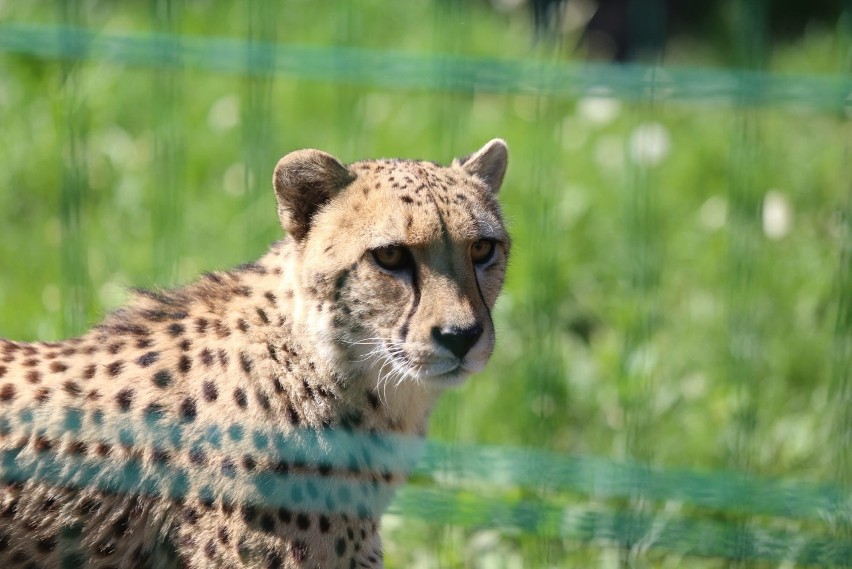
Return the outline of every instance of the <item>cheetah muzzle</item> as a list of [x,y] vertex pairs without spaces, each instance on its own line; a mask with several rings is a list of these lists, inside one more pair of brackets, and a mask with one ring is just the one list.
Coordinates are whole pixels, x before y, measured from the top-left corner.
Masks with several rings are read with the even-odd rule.
[[379,567],[383,565],[378,519],[416,461],[430,413],[441,391],[485,367],[495,345],[491,310],[502,287],[510,245],[497,198],[507,164],[507,145],[498,139],[446,167],[423,161],[384,159],[345,164],[317,149],[292,152],[278,162],[273,177],[279,220],[288,235],[259,260],[225,272],[210,273],[181,289],[158,291],[136,290],[132,300],[82,337],[60,342],[28,343],[0,341],[0,567]]

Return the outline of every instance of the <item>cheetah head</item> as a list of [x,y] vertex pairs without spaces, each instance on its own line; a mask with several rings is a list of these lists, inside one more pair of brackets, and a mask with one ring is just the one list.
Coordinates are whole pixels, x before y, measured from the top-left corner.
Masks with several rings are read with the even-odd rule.
[[503,284],[510,244],[497,199],[507,164],[507,146],[496,138],[468,157],[454,160],[448,168],[424,161],[392,160],[362,161],[345,166],[329,154],[316,150],[299,150],[280,159],[273,178],[281,223],[294,243],[294,260],[290,270],[299,306],[295,317],[317,346],[323,346],[354,373],[372,371],[377,381],[394,384],[411,383],[441,387],[457,384],[484,367],[494,348],[494,330],[490,313]]

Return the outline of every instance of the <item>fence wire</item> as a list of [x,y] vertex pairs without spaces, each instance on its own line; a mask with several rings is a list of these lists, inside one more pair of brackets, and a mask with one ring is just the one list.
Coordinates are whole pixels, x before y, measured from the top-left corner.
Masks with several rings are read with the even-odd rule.
[[0,23],[0,50],[48,59],[67,59],[159,68],[190,68],[216,73],[274,74],[320,81],[360,84],[383,88],[445,90],[468,92],[533,94],[562,98],[575,98],[589,93],[642,101],[651,96],[661,100],[719,104],[776,105],[827,112],[848,112],[852,104],[852,79],[845,75],[779,75],[760,71],[662,68],[643,65],[616,66],[590,63],[576,64],[548,61],[517,61],[435,54],[404,53],[334,46],[282,45],[254,39],[204,38],[157,33],[143,34],[117,34],[67,26]]
[[[192,135],[186,127],[188,76],[239,75],[241,101],[243,254],[250,255],[263,240],[269,158],[280,146],[270,117],[276,115],[276,81],[334,85],[339,147],[354,154],[372,134],[365,111],[376,92],[429,97],[431,150],[447,156],[458,150],[473,122],[474,98],[485,94],[531,102],[529,138],[514,143],[533,149],[525,173],[531,194],[515,200],[521,243],[538,244],[565,239],[562,171],[556,168],[570,142],[563,119],[566,107],[583,98],[632,104],[629,121],[643,125],[674,108],[730,113],[727,135],[725,278],[722,373],[733,407],[723,438],[728,470],[656,467],[657,441],[649,435],[659,417],[654,409],[657,393],[665,389],[648,346],[665,330],[666,226],[664,173],[637,161],[617,183],[618,268],[619,314],[615,326],[622,333],[608,372],[617,387],[618,418],[625,434],[612,445],[615,459],[542,450],[567,446],[558,436],[564,417],[547,409],[572,409],[563,327],[592,328],[595,320],[565,316],[565,298],[580,294],[565,284],[564,252],[556,248],[518,262],[533,276],[524,296],[510,299],[529,322],[517,344],[539,356],[511,372],[530,378],[522,397],[534,412],[520,439],[530,447],[504,446],[391,439],[389,465],[419,456],[412,480],[391,503],[390,513],[438,527],[433,552],[443,565],[457,565],[462,540],[448,528],[461,527],[473,533],[491,528],[520,539],[526,565],[553,566],[563,562],[565,542],[586,543],[618,550],[620,566],[643,566],[635,560],[647,551],[721,560],[728,566],[758,563],[845,566],[852,564],[852,387],[852,279],[852,180],[849,118],[852,114],[852,73],[783,74],[766,71],[765,2],[744,5],[738,69],[723,69],[568,62],[562,56],[514,59],[470,55],[463,23],[475,15],[468,2],[437,2],[432,23],[436,49],[424,52],[354,47],[351,39],[371,32],[359,18],[360,2],[341,2],[332,41],[324,45],[290,44],[275,24],[286,8],[257,0],[245,5],[248,28],[244,38],[189,35],[182,30],[188,2],[177,0],[150,0],[150,33],[105,31],[92,28],[78,2],[61,2],[55,23],[0,22],[0,57],[29,57],[43,65],[60,62],[63,160],[59,203],[63,322],[66,335],[84,330],[93,303],[88,248],[91,238],[84,222],[86,204],[97,199],[90,190],[90,114],[95,112],[80,86],[82,67],[89,64],[142,69],[149,74],[154,112],[152,192],[146,198],[152,226],[151,272],[161,286],[178,280],[192,205],[184,188],[191,173]],[[757,276],[776,258],[762,238],[760,212],[766,197],[759,168],[772,168],[762,158],[774,142],[763,138],[769,111],[841,122],[846,128],[838,195],[832,292],[823,299],[835,313],[830,347],[826,439],[837,445],[821,454],[834,474],[823,483],[755,474],[761,442],[757,426],[774,419],[761,415],[761,404],[772,395],[771,370],[761,350],[775,332],[763,306],[765,282]],[[0,457],[0,479],[9,482],[31,479],[67,486],[99,485],[116,492],[144,492],[180,498],[182,474],[165,470],[145,474],[138,464],[110,472],[100,464],[57,464],[49,450],[25,462],[13,450]],[[159,433],[147,433],[144,426],[110,425],[79,436],[127,444],[129,439],[173,441],[176,451],[204,444],[227,450],[226,427],[202,441],[188,441],[178,425],[158,425]],[[244,481],[258,504],[292,497],[293,487],[307,481],[274,478]],[[467,420],[463,396],[451,394],[436,418],[444,436],[461,433]],[[22,424],[30,430],[68,432],[68,420],[32,414],[0,417],[0,425]],[[346,435],[337,442],[342,451],[376,442]],[[305,432],[300,436],[312,456],[320,446]],[[285,457],[302,451],[285,445],[275,451]],[[317,495],[337,493],[333,478]]]

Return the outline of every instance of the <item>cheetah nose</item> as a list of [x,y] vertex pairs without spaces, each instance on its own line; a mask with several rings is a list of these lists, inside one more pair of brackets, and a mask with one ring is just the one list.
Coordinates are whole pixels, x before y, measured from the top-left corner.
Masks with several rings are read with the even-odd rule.
[[477,324],[470,327],[464,328],[453,327],[443,330],[438,327],[432,327],[432,337],[436,340],[439,345],[446,348],[455,355],[459,359],[463,358],[480,337],[483,331],[481,325]]

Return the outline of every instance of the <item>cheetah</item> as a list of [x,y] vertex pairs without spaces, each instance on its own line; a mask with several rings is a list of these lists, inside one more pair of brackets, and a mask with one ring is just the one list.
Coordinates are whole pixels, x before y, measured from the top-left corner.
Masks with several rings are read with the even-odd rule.
[[397,159],[366,160],[347,165],[319,150],[299,150],[282,157],[272,174],[278,217],[286,235],[258,260],[227,271],[207,273],[191,284],[172,290],[134,290],[133,299],[83,336],[60,342],[0,342],[0,567],[86,567],[95,569],[149,567],[383,567],[379,524],[381,514],[414,465],[426,434],[429,415],[440,394],[484,367],[495,346],[491,311],[503,284],[511,244],[497,199],[508,161],[507,144],[496,138],[474,153],[444,166],[432,162]]

